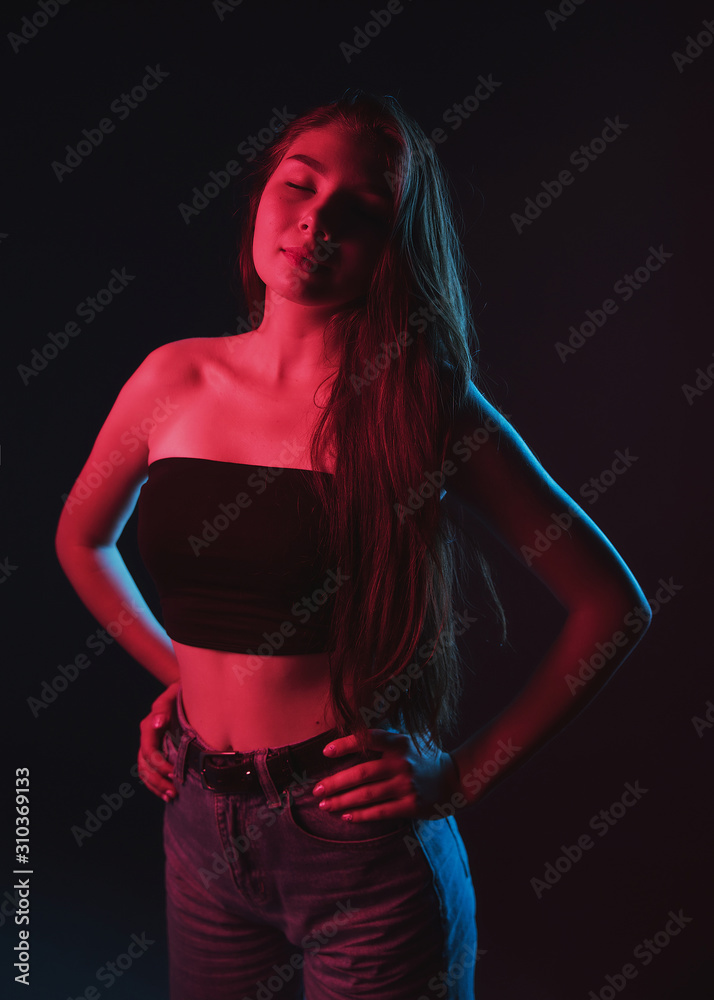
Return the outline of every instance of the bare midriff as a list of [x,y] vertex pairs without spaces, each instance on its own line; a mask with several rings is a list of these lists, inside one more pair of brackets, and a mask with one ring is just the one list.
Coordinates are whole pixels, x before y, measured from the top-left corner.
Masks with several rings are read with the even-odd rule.
[[259,656],[192,647],[172,640],[179,664],[183,707],[188,721],[206,744],[215,749],[248,752],[261,748],[297,743],[330,729],[335,724],[328,705],[330,675],[327,653],[287,656]]
[[[280,468],[311,468],[309,444],[325,393],[312,398],[325,373],[311,381],[270,385],[260,375],[260,344],[253,342],[253,333],[231,338],[210,338],[186,341],[186,377],[179,391],[178,407],[171,421],[156,426],[149,439],[149,464],[163,457],[192,457]],[[243,752],[301,742],[335,726],[329,707],[330,670],[327,653],[261,656],[191,646],[172,640],[179,666],[182,702],[187,720],[210,748]],[[333,472],[334,461],[326,460],[321,472]]]

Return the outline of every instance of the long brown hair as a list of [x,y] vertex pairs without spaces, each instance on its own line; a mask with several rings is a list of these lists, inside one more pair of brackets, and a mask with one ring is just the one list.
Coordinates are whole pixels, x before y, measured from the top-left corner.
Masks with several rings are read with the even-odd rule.
[[[335,124],[360,141],[377,141],[386,154],[394,203],[390,235],[373,273],[368,293],[334,314],[326,326],[325,337],[341,345],[340,363],[311,442],[311,465],[317,469],[327,451],[336,455],[335,475],[328,487],[321,476],[311,477],[329,526],[325,547],[341,571],[342,582],[334,594],[328,650],[331,670],[330,703],[341,735],[355,734],[363,751],[368,728],[384,718],[419,742],[421,737],[444,750],[444,737],[455,730],[462,691],[461,660],[456,644],[455,595],[463,602],[459,573],[463,546],[458,529],[449,534],[437,484],[449,442],[450,418],[476,375],[474,357],[478,351],[467,286],[467,269],[456,230],[446,178],[425,134],[394,98],[352,89],[335,101],[310,110],[286,126],[261,156],[251,174],[236,264],[245,300],[262,319],[266,290],[253,265],[252,242],[256,214],[265,185],[295,139],[308,130]],[[506,621],[484,556],[476,554],[506,638]]]

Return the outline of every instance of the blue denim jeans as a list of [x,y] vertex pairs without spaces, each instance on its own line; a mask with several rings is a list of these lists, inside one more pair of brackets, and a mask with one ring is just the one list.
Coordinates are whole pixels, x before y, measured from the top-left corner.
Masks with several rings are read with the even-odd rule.
[[[164,843],[171,1000],[390,1000],[472,1000],[476,945],[475,898],[466,851],[453,816],[436,820],[392,819],[350,823],[320,808],[312,791],[318,779],[370,758],[354,754],[330,760],[309,776],[297,774],[289,787],[280,793],[267,768],[268,747],[253,751],[260,786],[250,793],[226,794],[204,788],[199,773],[184,766],[188,741],[194,738],[203,750],[211,750],[188,724],[179,693],[177,707],[182,733],[178,750],[167,732],[162,749],[174,767],[177,797],[164,808]],[[320,741],[322,747],[338,734],[333,729],[294,746]]]

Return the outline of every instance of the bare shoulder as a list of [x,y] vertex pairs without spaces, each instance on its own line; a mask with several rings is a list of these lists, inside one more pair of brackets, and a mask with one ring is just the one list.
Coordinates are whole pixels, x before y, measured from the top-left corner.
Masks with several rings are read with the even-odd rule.
[[199,376],[206,361],[216,353],[215,341],[221,338],[191,337],[165,343],[152,350],[145,358],[136,370],[135,375],[140,374],[147,381],[154,379],[164,382],[169,381],[178,385],[182,383],[188,385]]
[[222,383],[227,379],[234,383],[238,379],[241,353],[230,349],[226,343],[227,337],[192,337],[168,342],[153,349],[138,366],[126,382],[124,388],[126,394],[146,398],[147,394],[171,393],[183,397],[194,390],[212,385],[215,381],[214,374],[220,371]]
[[452,367],[444,362],[439,368],[439,378],[448,416],[447,443],[456,456],[462,455],[475,435],[480,439],[482,444],[486,443],[486,437],[491,439],[492,446],[498,447],[503,434],[512,441],[518,437],[506,414],[488,400],[484,394],[470,378],[467,382],[465,394],[459,391],[458,379]]
[[514,498],[528,495],[532,503],[537,495],[548,504],[567,505],[569,500],[554,482],[535,455],[504,413],[491,403],[473,381],[469,381],[464,398],[454,398],[450,421],[448,454],[451,491],[480,514],[492,519],[496,511],[513,502]]
[[248,356],[246,347],[250,338],[246,334],[239,337],[226,336],[192,337],[166,343],[155,349],[146,359],[150,366],[157,374],[162,370],[182,378],[189,384],[200,380],[211,370],[220,369],[226,374],[233,371],[237,376],[245,365]]
[[95,440],[90,453],[65,503],[58,527],[58,545],[100,546],[115,543],[136,502],[139,489],[147,477],[151,439],[159,427],[163,433],[183,411],[192,389],[203,381],[205,369],[214,350],[213,339],[199,337],[169,342],[150,351],[121,387]]

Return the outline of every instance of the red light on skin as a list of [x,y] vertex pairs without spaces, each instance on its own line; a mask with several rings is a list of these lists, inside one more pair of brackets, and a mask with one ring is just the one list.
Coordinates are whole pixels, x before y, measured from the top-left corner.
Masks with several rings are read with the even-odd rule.
[[300,250],[293,248],[284,248],[283,252],[294,265],[306,273],[313,273],[317,271],[328,271],[327,266],[305,256]]

